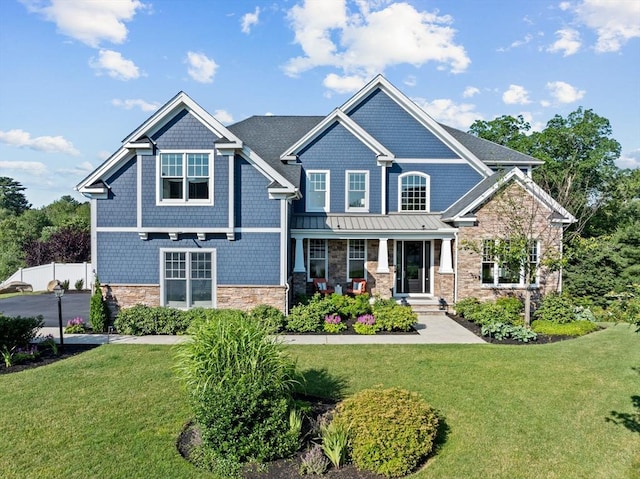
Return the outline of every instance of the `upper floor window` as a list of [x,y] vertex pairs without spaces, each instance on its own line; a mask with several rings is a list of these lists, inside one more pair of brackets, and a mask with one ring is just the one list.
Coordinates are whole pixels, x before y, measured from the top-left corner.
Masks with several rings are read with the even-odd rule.
[[369,173],[366,171],[346,171],[346,211],[359,212],[369,212]]
[[165,152],[159,154],[159,172],[158,203],[196,203],[211,204],[213,200],[212,189],[212,177],[211,152]]
[[429,211],[430,206],[429,197],[430,179],[428,175],[420,173],[409,173],[400,176],[399,201],[399,211]]
[[307,182],[306,185],[306,210],[309,212],[329,212],[329,207],[330,190],[329,185],[329,171],[325,170],[311,170],[306,173]]
[[496,255],[496,242],[492,239],[486,239],[483,241],[482,262],[482,283],[486,285],[491,285],[495,286],[502,285],[525,285],[525,275],[528,271],[529,276],[528,280],[528,284],[532,285],[537,283],[537,271],[539,263],[539,243],[533,240],[528,247],[529,251],[528,256],[528,268],[523,265],[517,268],[513,268],[498,259]]

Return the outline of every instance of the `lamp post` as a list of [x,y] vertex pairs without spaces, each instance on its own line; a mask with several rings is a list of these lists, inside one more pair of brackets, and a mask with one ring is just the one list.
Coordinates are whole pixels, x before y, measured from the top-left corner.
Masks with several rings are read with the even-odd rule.
[[64,352],[63,326],[62,321],[62,310],[61,299],[64,294],[64,290],[59,283],[52,289],[57,299],[58,311],[59,326],[60,340],[60,353]]

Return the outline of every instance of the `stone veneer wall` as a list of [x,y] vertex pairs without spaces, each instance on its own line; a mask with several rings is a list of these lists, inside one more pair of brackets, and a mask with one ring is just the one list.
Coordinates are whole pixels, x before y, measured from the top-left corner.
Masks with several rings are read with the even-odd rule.
[[[281,286],[217,286],[217,308],[233,308],[247,311],[260,304],[267,304],[275,307],[284,312],[286,304],[286,288]],[[127,308],[139,304],[150,306],[160,306],[160,285],[102,285],[103,293],[112,316],[122,308]]]
[[[481,276],[482,254],[464,246],[467,242],[481,247],[482,240],[508,236],[509,216],[515,205],[519,205],[520,218],[528,221],[531,225],[533,236],[539,238],[539,258],[543,258],[552,250],[560,251],[562,244],[563,226],[550,224],[549,219],[551,211],[542,206],[519,185],[511,184],[502,193],[504,197],[499,194],[495,196],[476,211],[477,222],[475,226],[459,228],[457,248],[458,299],[474,296],[481,300],[489,300],[508,295],[520,295],[525,288],[496,288],[482,285]],[[539,274],[539,295],[560,289],[560,273],[543,270]]]

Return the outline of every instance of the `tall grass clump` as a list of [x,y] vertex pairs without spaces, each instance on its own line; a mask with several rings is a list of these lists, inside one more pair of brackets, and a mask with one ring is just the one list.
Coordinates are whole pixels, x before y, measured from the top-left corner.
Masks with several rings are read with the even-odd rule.
[[197,424],[200,429],[206,454],[214,459],[212,469],[216,470],[215,463],[241,463],[250,461],[263,462],[287,456],[294,452],[299,443],[299,431],[291,427],[289,419],[293,403],[292,394],[296,376],[294,361],[284,353],[282,344],[272,336],[272,327],[241,311],[233,310],[216,310],[193,322],[189,328],[190,340],[176,346],[176,371],[185,386]]

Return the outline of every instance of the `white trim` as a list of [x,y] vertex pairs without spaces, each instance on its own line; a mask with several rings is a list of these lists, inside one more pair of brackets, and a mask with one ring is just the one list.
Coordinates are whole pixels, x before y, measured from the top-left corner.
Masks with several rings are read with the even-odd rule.
[[283,230],[279,227],[238,227],[234,228],[234,232],[243,233],[274,233],[279,234]]
[[[330,212],[330,170],[305,170],[305,195],[306,199],[305,204],[305,212]],[[310,174],[325,174],[325,203],[323,207],[310,207]]]
[[228,190],[228,227],[232,230],[235,226],[235,155],[231,153],[228,157],[228,182],[227,186]]
[[[345,212],[364,212],[368,213],[369,211],[370,182],[369,179],[370,174],[369,170],[345,170]],[[350,186],[349,175],[352,174],[365,174],[364,206],[358,207],[349,207],[349,198]]]
[[214,248],[159,248],[159,272],[160,286],[160,306],[166,306],[165,295],[165,263],[164,256],[166,252],[177,253],[186,253],[185,262],[186,260],[186,275],[187,286],[186,290],[187,294],[187,309],[193,307],[191,304],[191,290],[189,286],[191,281],[190,272],[191,267],[190,262],[190,257],[191,253],[211,253],[211,259],[212,303],[210,307],[217,308],[217,250]]
[[[427,173],[415,171],[408,171],[410,172],[403,173],[398,176],[397,193],[398,202],[397,205],[397,211],[401,213],[421,212],[420,213],[430,212],[430,198],[431,194],[430,187],[430,181],[431,177]],[[402,210],[402,179],[409,176],[419,176],[425,178],[426,182],[426,187],[425,210]]]
[[[156,206],[214,206],[214,191],[215,187],[214,174],[214,163],[215,150],[197,149],[167,149],[165,150],[158,150],[155,156],[156,168],[156,176],[155,180],[156,188]],[[182,154],[183,180],[183,199],[162,199],[161,154]],[[209,186],[209,198],[205,200],[199,199],[189,200],[188,167],[187,154],[204,154],[208,155],[208,162],[209,176],[208,180]]]
[[137,228],[141,228],[143,223],[142,204],[142,185],[143,187],[142,174],[143,170],[142,163],[142,158],[139,154],[136,157],[136,189],[137,187],[136,196],[136,222]]
[[304,237],[292,236],[295,241],[295,257],[294,268],[293,273],[306,273],[305,261],[304,256]]
[[376,272],[379,273],[390,273],[388,259],[388,238],[379,238],[378,260],[377,264],[378,264]]
[[91,262],[94,268],[94,274],[97,274],[98,260],[98,247],[97,234],[98,230],[97,225],[97,199],[93,198],[90,201],[90,205],[91,243]]
[[381,208],[380,212],[383,216],[387,214],[387,198],[386,200],[387,192],[387,173],[386,169],[387,165],[381,165],[381,183],[380,196],[381,194],[380,200]]
[[396,158],[394,163],[403,164],[468,164],[468,161],[462,158],[444,159],[415,158]]
[[288,201],[282,198],[280,201],[280,285],[287,285],[288,253],[288,243],[289,241],[287,231],[288,207],[287,209]]
[[453,272],[452,262],[451,243],[451,238],[442,238],[441,243],[441,249],[439,269],[439,273],[444,274],[452,274]]
[[[94,229],[98,232],[117,233],[168,233],[191,234],[197,234],[201,233],[212,234],[224,234],[233,233],[227,228],[213,228],[191,227],[145,227],[141,228],[133,227],[97,227]],[[268,231],[268,229],[260,228],[255,228],[256,232]],[[235,231],[246,231],[247,229],[237,229]],[[272,232],[279,232],[279,228],[278,230]]]
[[[486,289],[518,289],[529,288],[538,289],[540,286],[539,282],[540,268],[540,261],[541,253],[540,249],[541,245],[539,240],[535,240],[536,248],[536,258],[535,283],[527,283],[525,276],[525,271],[523,267],[520,268],[519,275],[519,283],[499,283],[499,274],[501,267],[500,262],[493,258],[493,261],[484,262],[484,244],[483,246],[483,250],[480,255],[481,262],[480,269],[480,278],[481,288]],[[493,263],[493,283],[484,283],[482,276],[483,263]],[[482,242],[486,241],[497,240],[493,238],[485,238]]]

